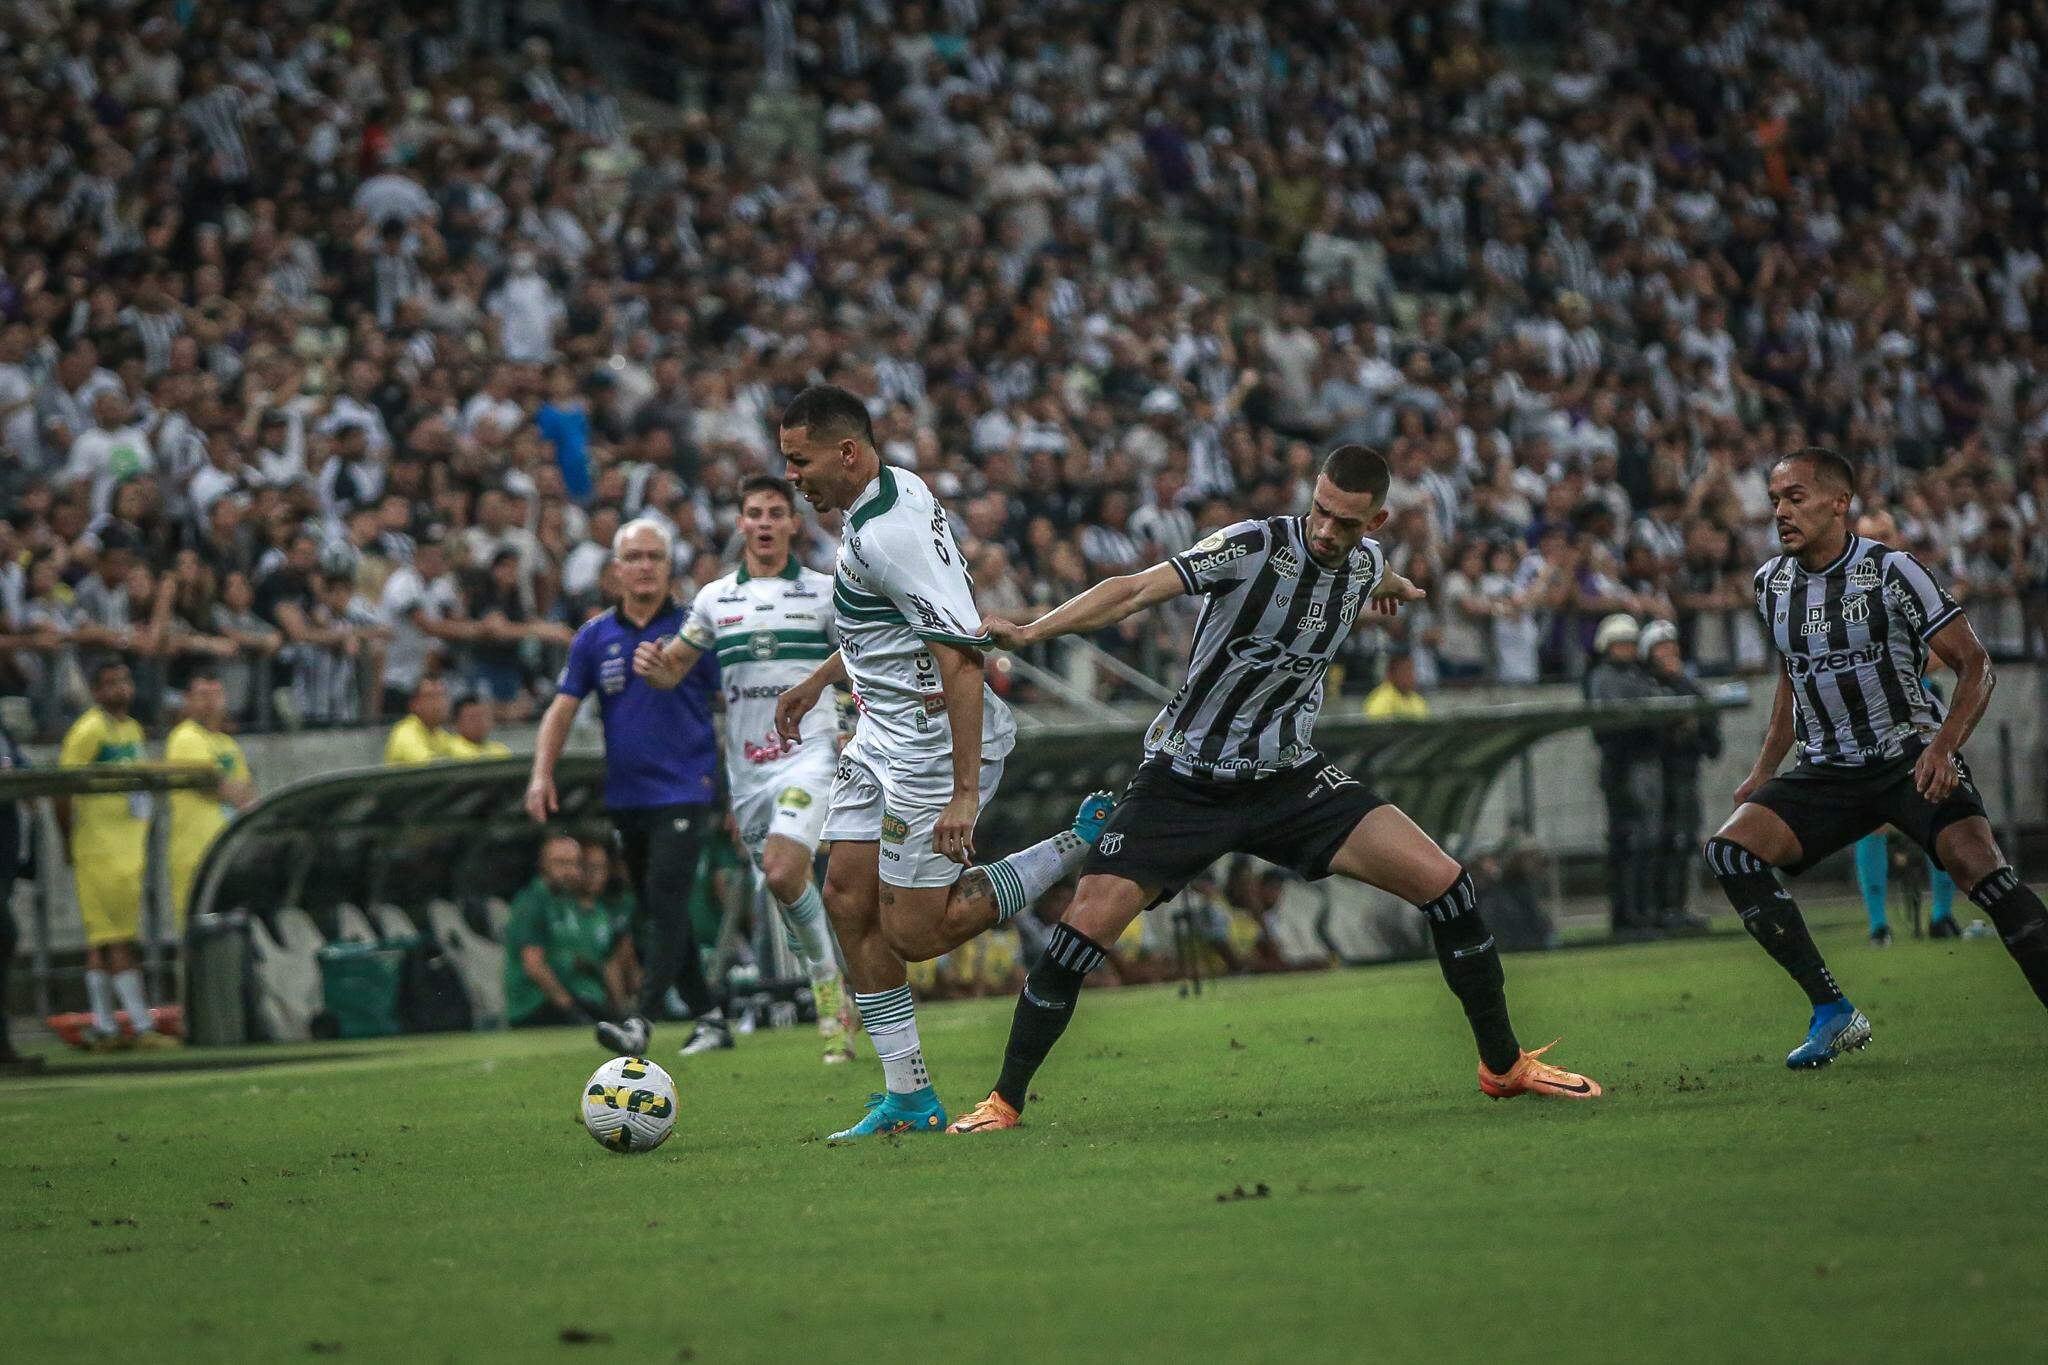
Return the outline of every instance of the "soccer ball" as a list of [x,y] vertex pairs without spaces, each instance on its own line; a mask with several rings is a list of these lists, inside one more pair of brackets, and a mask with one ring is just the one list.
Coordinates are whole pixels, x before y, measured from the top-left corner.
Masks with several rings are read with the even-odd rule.
[[646,1152],[658,1147],[672,1134],[678,1110],[678,1095],[674,1081],[662,1067],[645,1058],[619,1057],[605,1063],[594,1072],[581,1092],[581,1119],[591,1136],[609,1150],[621,1153]]

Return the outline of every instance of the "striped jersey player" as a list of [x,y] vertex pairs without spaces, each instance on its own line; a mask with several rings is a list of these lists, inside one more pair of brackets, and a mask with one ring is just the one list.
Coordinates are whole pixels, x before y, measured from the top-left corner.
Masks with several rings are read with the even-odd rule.
[[1366,447],[1347,444],[1325,458],[1307,515],[1238,522],[1146,571],[1103,581],[1029,624],[987,619],[982,624],[1000,646],[1016,649],[1067,634],[1097,631],[1180,594],[1202,596],[1187,678],[1146,733],[1144,761],[1085,863],[1076,895],[1021,993],[996,1089],[953,1130],[977,1132],[1015,1127],[1038,1068],[1067,1025],[1084,979],[1139,913],[1177,891],[1223,856],[1246,852],[1315,880],[1334,873],[1387,890],[1417,905],[1428,919],[1446,979],[1463,1004],[1480,1051],[1479,1084],[1488,1095],[1598,1096],[1597,1084],[1521,1050],[1509,1021],[1498,951],[1482,920],[1471,877],[1406,816],[1316,750],[1313,738],[1327,667],[1368,601],[1388,612],[1425,594],[1389,567],[1371,533],[1385,523],[1389,473],[1384,457]]
[[[1992,686],[1991,663],[1963,612],[1915,556],[1851,532],[1848,514],[1856,486],[1854,470],[1837,452],[1813,446],[1784,457],[1771,470],[1769,493],[1782,552],[1760,568],[1754,580],[1757,607],[1782,662],[1770,723],[1755,766],[1736,794],[1737,809],[1703,852],[1749,932],[1805,992],[1812,1007],[1807,1036],[1785,1059],[1795,1069],[1820,1067],[1870,1041],[1871,1022],[1845,997],[1773,869],[1796,875],[1875,830],[1890,824],[1922,847],[1989,915],[2038,997],[2048,1004],[2048,910],[2003,859],[1961,750],[1984,712]],[[1930,650],[1956,673],[1955,696],[1948,709],[1923,683]],[[1797,744],[1797,763],[1783,774],[1777,768]]]

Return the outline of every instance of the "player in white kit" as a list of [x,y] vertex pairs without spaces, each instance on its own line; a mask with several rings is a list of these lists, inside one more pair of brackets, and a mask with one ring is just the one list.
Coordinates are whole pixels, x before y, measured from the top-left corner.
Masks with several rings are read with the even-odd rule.
[[904,962],[934,959],[1016,914],[1079,866],[1112,808],[1106,793],[1085,799],[1072,827],[1000,861],[970,867],[977,816],[993,795],[1015,736],[1009,710],[984,682],[981,651],[986,645],[968,574],[943,510],[917,475],[882,464],[863,400],[843,389],[822,384],[800,392],[782,416],[780,439],[791,481],[820,511],[846,513],[833,590],[839,650],[779,698],[777,733],[794,740],[825,689],[850,677],[861,711],[855,737],[841,755],[823,836],[831,845],[823,897],[844,953],[857,1008],[884,1068],[885,1086],[862,1119],[833,1139],[897,1132],[942,1133],[947,1119],[931,1086],[919,1042]]
[[656,687],[674,688],[695,665],[700,653],[717,653],[725,698],[725,756],[732,813],[744,845],[781,911],[790,944],[811,982],[828,1064],[853,1059],[851,1012],[842,984],[827,918],[811,873],[834,777],[836,724],[833,708],[815,708],[804,720],[797,738],[785,741],[775,730],[776,701],[833,653],[832,578],[803,566],[790,551],[799,524],[793,488],[782,479],[765,474],[749,479],[741,489],[742,564],[699,590],[679,634],[658,645],[650,640],[636,647],[634,671]]

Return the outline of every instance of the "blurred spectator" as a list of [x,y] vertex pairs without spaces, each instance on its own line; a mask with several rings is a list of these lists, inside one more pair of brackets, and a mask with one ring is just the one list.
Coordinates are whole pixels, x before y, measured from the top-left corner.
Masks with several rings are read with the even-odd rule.
[[449,717],[450,707],[447,683],[436,674],[420,678],[415,685],[408,703],[409,713],[393,725],[388,735],[383,760],[386,765],[407,765],[433,762],[453,757],[451,742],[454,737],[444,727]]
[[493,708],[487,698],[469,695],[456,702],[453,708],[453,724],[443,741],[446,757],[459,760],[502,758],[511,756],[510,747],[490,736],[494,721]]
[[621,1014],[631,1001],[626,982],[632,943],[624,921],[600,899],[602,888],[588,873],[582,845],[566,833],[547,836],[540,849],[537,876],[512,900],[506,936],[506,982],[507,1022],[514,1027],[577,1024]]
[[[0,1075],[29,1074],[42,1070],[42,1058],[20,1053],[14,1048],[9,1032],[8,990],[13,960],[19,941],[19,927],[12,908],[16,880],[26,879],[33,872],[30,814],[19,801],[0,801]],[[5,724],[0,721],[0,773],[23,770],[30,765]]]
[[1417,687],[1415,659],[1407,650],[1397,650],[1387,656],[1383,679],[1367,696],[1363,704],[1363,714],[1368,719],[1425,719],[1430,713],[1429,704]]

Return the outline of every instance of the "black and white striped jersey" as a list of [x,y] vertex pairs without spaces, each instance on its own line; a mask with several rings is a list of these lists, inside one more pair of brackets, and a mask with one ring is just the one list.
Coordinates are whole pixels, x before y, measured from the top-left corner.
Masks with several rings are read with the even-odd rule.
[[1899,757],[1907,740],[1938,729],[1944,714],[1940,699],[1921,682],[1929,657],[1928,641],[1962,611],[1914,555],[1853,534],[1839,557],[1822,572],[1807,572],[1791,554],[1767,561],[1754,576],[1754,591],[1765,629],[1782,658],[1793,692],[1800,756],[1804,763],[1851,768]]
[[1287,771],[1314,761],[1313,728],[1321,706],[1325,671],[1386,569],[1386,557],[1375,541],[1361,541],[1338,570],[1323,569],[1307,550],[1304,517],[1281,517],[1235,523],[1169,559],[1189,593],[1204,597],[1191,648],[1187,679],[1148,729],[1146,758],[1165,758],[1183,775],[1231,780]]

